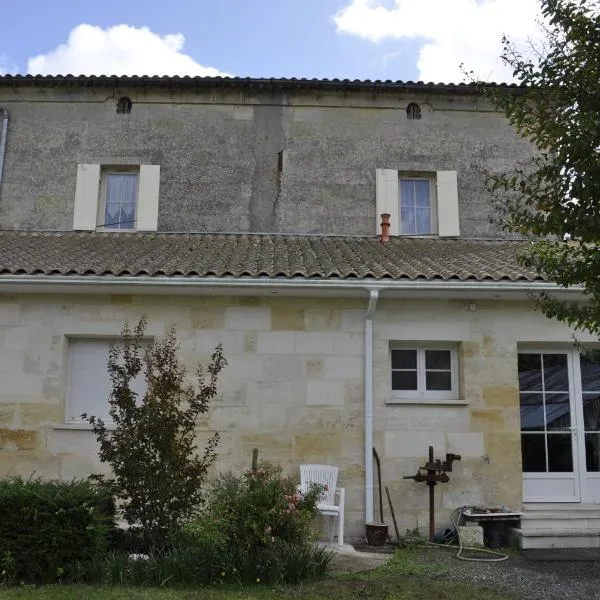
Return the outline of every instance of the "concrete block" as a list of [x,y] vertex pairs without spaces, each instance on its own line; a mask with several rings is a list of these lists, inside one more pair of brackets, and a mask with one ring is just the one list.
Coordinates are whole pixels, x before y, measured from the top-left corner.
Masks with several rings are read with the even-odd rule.
[[340,329],[346,332],[364,332],[366,313],[366,308],[364,309],[342,309],[340,317]]
[[234,330],[267,330],[271,329],[271,320],[270,309],[266,307],[252,306],[242,306],[238,307],[226,307],[224,311],[224,325],[225,329]]
[[340,311],[336,309],[329,310],[320,308],[307,308],[305,311],[305,329],[308,331],[332,331],[339,330],[340,326]]
[[517,386],[504,386],[487,386],[483,388],[483,399],[486,405],[493,407],[508,407],[519,406],[519,394]]
[[483,529],[481,526],[473,525],[467,526],[459,526],[459,534],[461,538],[462,542],[465,547],[483,547],[484,543],[483,538]]
[[444,431],[389,431],[384,433],[384,453],[386,458],[422,457],[425,462],[428,452],[428,448],[431,444],[434,448],[434,454],[437,458],[446,454],[446,443]]
[[0,431],[0,449],[4,452],[13,452],[27,450],[34,450],[37,448],[39,435],[37,431],[29,429],[14,429],[2,428]]
[[334,345],[334,353],[337,355],[355,355],[364,357],[365,343],[364,333],[337,332],[332,334]]
[[305,328],[305,311],[301,308],[277,306],[271,308],[271,330],[294,331],[303,331]]
[[260,379],[277,382],[303,379],[304,375],[304,361],[301,357],[294,355],[271,355],[263,357],[263,375]]
[[267,332],[257,332],[257,351],[261,354],[292,354],[295,350],[295,335],[293,332],[283,331],[271,331]]
[[334,354],[334,344],[330,333],[315,331],[313,332],[299,332],[295,334],[295,349],[296,353],[313,355],[328,354]]
[[345,387],[344,383],[340,382],[314,381],[308,381],[306,391],[306,404],[310,406],[343,406],[345,403]]
[[324,377],[327,379],[346,380],[359,379],[363,377],[364,371],[364,362],[361,357],[347,356],[329,356],[324,358]]
[[447,444],[446,445],[447,451],[458,454],[465,457],[481,457],[484,453],[483,434],[478,432],[471,433],[465,432],[448,432],[446,435]]

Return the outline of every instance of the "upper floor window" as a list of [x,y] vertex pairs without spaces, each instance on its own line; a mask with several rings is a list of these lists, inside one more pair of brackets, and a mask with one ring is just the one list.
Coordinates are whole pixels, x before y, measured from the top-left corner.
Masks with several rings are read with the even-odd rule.
[[391,236],[406,235],[434,235],[455,237],[460,235],[457,178],[457,171],[417,172],[402,172],[392,169],[376,169],[376,233],[379,234],[381,214],[386,213],[390,215],[390,227],[389,232]]
[[77,170],[77,175],[73,222],[73,230],[99,230],[103,231],[120,230],[157,231],[160,175],[160,167],[156,165],[111,166],[96,164],[79,164]]
[[136,219],[138,196],[138,185],[139,171],[117,172],[108,171],[103,173],[101,182],[98,221],[98,228],[109,229],[136,229]]
[[415,103],[409,103],[406,110],[407,116],[408,120],[416,120],[421,119],[421,109],[419,105]]
[[405,235],[425,235],[437,232],[435,190],[432,178],[400,177],[399,184],[399,200],[400,234]]

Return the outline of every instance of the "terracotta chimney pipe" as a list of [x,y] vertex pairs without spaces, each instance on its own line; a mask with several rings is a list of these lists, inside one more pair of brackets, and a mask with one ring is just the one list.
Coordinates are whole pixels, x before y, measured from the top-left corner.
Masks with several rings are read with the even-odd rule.
[[389,236],[390,220],[390,214],[386,213],[381,213],[381,233],[380,242],[382,243],[389,242],[390,238]]

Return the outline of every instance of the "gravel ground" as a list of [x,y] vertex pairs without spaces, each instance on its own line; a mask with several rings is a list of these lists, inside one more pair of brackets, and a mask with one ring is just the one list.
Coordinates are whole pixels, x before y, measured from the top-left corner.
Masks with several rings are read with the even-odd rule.
[[455,581],[469,582],[484,587],[490,587],[505,591],[520,599],[529,600],[589,600],[600,599],[600,562],[582,561],[535,561],[525,558],[518,554],[511,554],[507,561],[492,563],[467,562],[457,560],[453,551],[442,549],[424,549],[418,551],[419,561],[430,563],[434,571],[438,565],[445,569],[443,577]]

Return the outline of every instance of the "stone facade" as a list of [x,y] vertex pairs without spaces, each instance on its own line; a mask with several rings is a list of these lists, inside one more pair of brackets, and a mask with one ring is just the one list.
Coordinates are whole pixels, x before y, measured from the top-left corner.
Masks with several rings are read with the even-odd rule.
[[[200,440],[216,429],[221,435],[217,469],[243,469],[250,464],[253,447],[259,448],[261,458],[281,463],[290,474],[297,474],[300,463],[319,462],[340,465],[340,484],[346,487],[347,528],[349,537],[361,536],[364,517],[364,335],[366,299],[271,298],[261,297],[50,295],[0,296],[0,476],[20,474],[67,478],[84,476],[99,467],[92,433],[80,427],[64,425],[67,374],[68,336],[117,336],[124,321],[135,322],[143,312],[148,315],[151,335],[161,335],[171,323],[177,327],[182,359],[191,369],[198,360],[205,359],[217,343],[222,343],[229,363],[221,380],[219,396],[199,428]],[[451,451],[463,455],[449,481],[436,489],[440,524],[456,506],[474,503],[521,505],[521,485],[517,353],[518,343],[537,342],[570,343],[571,331],[533,311],[527,302],[382,299],[374,318],[374,444],[382,458],[384,484],[390,487],[401,530],[427,527],[427,487],[401,477],[414,474],[432,444],[437,457]],[[390,395],[390,342],[444,341],[458,344],[460,393],[458,402],[429,404],[394,402]]]
[[[503,116],[473,94],[431,93],[427,86],[411,91],[392,90],[331,92],[318,88],[268,93],[230,87],[153,89],[151,85],[129,89],[125,86],[20,86],[16,83],[0,87],[0,106],[6,107],[10,116],[0,204],[0,229],[72,230],[77,164],[160,164],[159,231],[235,231],[372,235],[376,232],[376,169],[393,169],[403,172],[431,172],[448,170],[457,171],[461,235],[472,237],[504,236],[490,221],[492,207],[485,186],[484,169],[498,172],[530,157],[532,146],[516,135]],[[131,114],[116,114],[116,99],[125,94],[134,102]],[[422,120],[407,120],[406,107],[411,101],[421,104]]]

